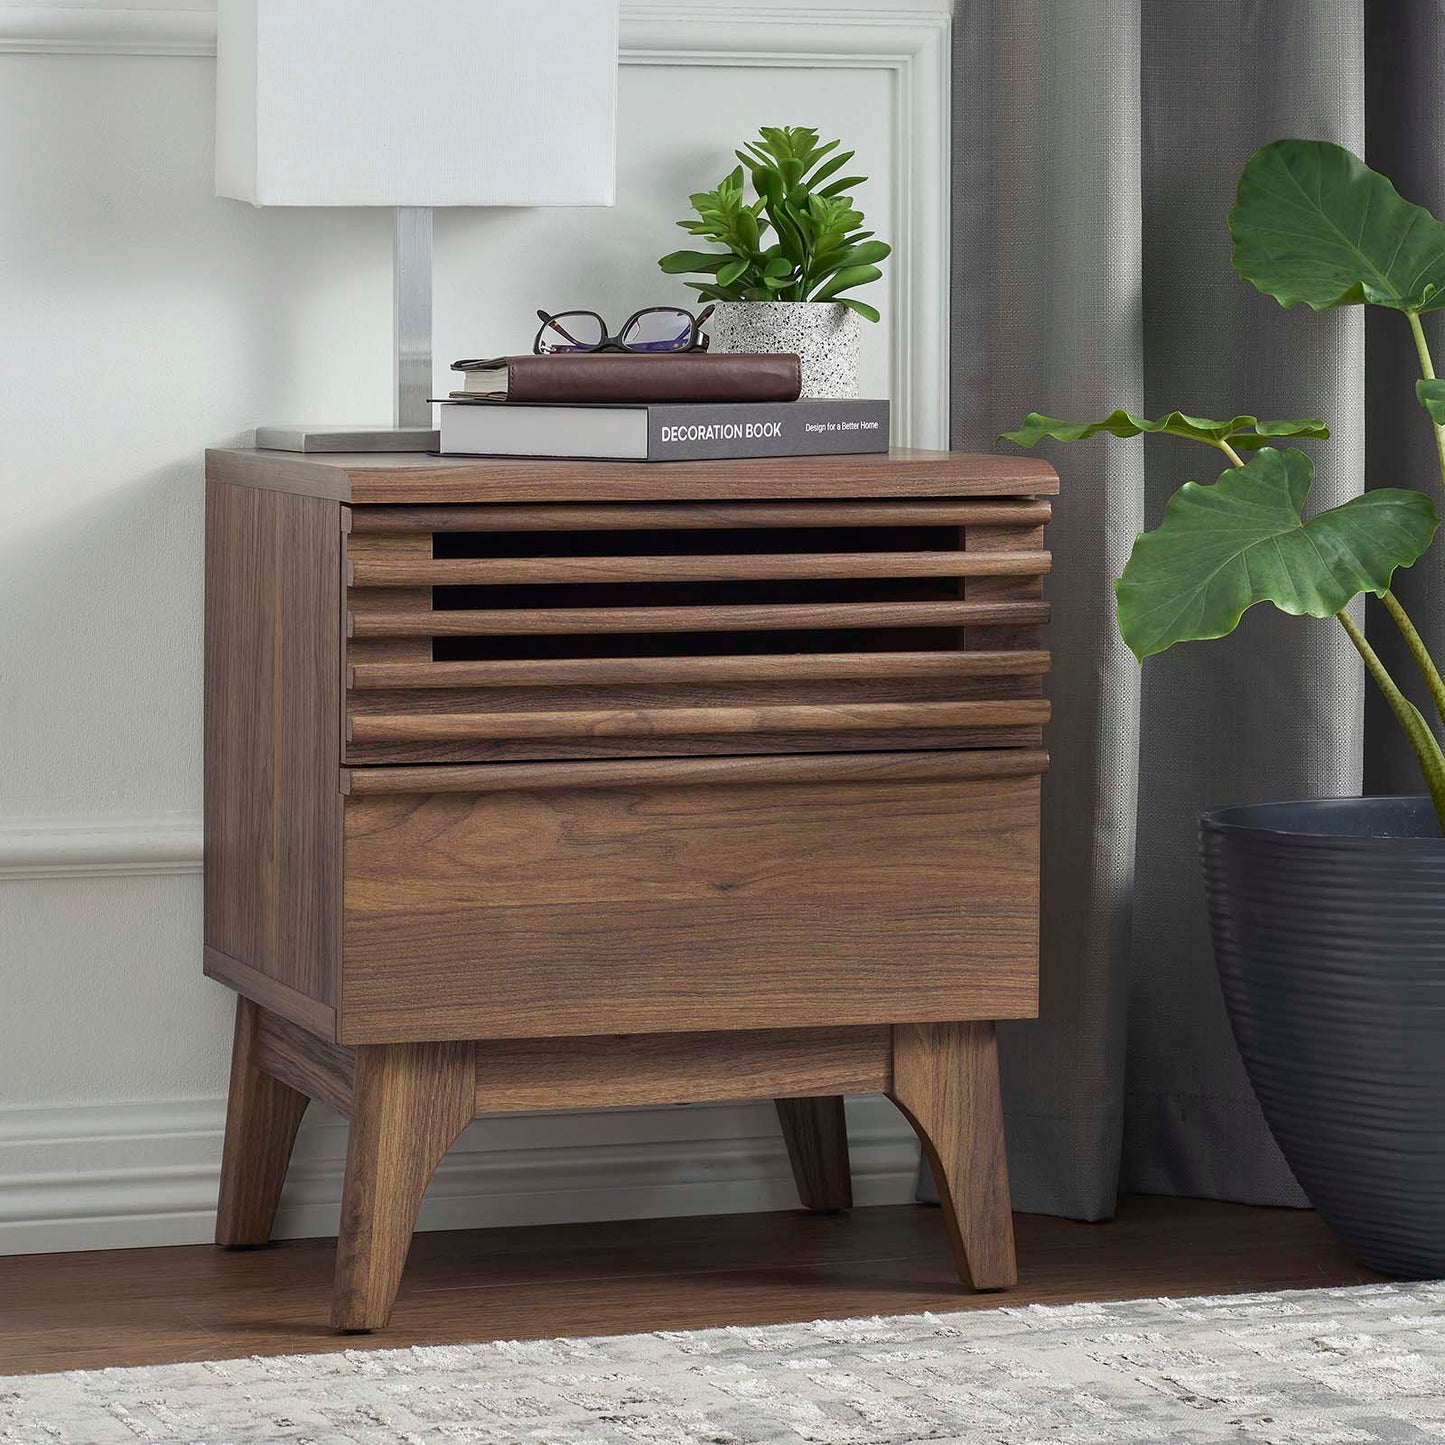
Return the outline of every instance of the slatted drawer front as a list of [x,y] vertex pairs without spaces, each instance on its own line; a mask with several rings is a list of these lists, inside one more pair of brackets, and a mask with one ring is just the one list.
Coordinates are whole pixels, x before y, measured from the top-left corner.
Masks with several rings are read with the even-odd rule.
[[1042,579],[1050,564],[1043,540],[1047,501],[907,501],[353,507],[346,550],[347,670],[346,760],[350,763],[468,762],[666,755],[1037,745],[1045,719]]

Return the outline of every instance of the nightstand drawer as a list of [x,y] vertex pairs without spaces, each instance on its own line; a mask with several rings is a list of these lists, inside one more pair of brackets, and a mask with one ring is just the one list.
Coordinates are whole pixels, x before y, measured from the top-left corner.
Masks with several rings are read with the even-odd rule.
[[1045,755],[1024,748],[909,754],[856,754],[354,770],[345,804],[344,877],[338,1036],[345,1043],[772,1028],[1032,1016],[1036,1005],[1039,779]]
[[346,546],[345,762],[352,764],[471,763],[527,760],[1039,745],[1045,720],[1042,579],[1051,564],[1043,539],[1047,500],[832,501],[433,507],[354,506]]

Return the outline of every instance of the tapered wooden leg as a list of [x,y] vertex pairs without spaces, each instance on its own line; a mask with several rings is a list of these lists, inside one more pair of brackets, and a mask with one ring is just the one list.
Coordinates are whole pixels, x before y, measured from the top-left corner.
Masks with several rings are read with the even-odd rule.
[[960,1278],[981,1290],[1010,1287],[1017,1279],[994,1026],[993,1022],[897,1026],[893,1030],[893,1085],[889,1095],[913,1124],[932,1167]]
[[851,1180],[843,1096],[805,1098],[780,1098],[775,1101],[793,1172],[803,1207],[818,1212],[836,1212],[852,1206]]
[[339,1331],[367,1331],[383,1327],[389,1319],[426,1184],[448,1148],[475,1114],[474,1045],[467,1043],[360,1045],[357,1050],[350,1134],[338,1241],[332,1323]]
[[269,1243],[284,1180],[300,1123],[309,1098],[261,1071],[258,1065],[258,1034],[262,1010],[248,998],[238,997],[216,1228],[216,1243],[233,1249]]

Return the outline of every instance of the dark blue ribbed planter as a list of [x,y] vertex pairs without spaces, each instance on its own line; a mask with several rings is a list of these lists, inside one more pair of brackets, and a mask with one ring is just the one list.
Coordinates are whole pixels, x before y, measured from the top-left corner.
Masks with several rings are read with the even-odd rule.
[[1416,1278],[1445,1276],[1445,845],[1428,797],[1381,797],[1240,806],[1202,815],[1201,842],[1217,964],[1235,1037],[1269,1126],[1306,1195],[1361,1262],[1387,1274]]

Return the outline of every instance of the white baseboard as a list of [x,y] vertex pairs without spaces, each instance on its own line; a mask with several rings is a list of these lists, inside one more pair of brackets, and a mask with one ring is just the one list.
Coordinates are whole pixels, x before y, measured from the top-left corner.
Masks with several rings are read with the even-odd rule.
[[[749,1103],[481,1118],[468,1129],[438,1169],[422,1209],[419,1229],[444,1229],[789,1209],[799,1204],[773,1108]],[[220,1098],[187,1101],[0,1110],[0,1255],[201,1243],[212,1239],[224,1111]],[[285,1239],[336,1234],[346,1139],[345,1119],[315,1105],[303,1128],[283,1199],[276,1235]],[[861,1205],[905,1202],[911,1198],[918,1148],[906,1123],[884,1098],[872,1095],[847,1101],[855,1199]]]

